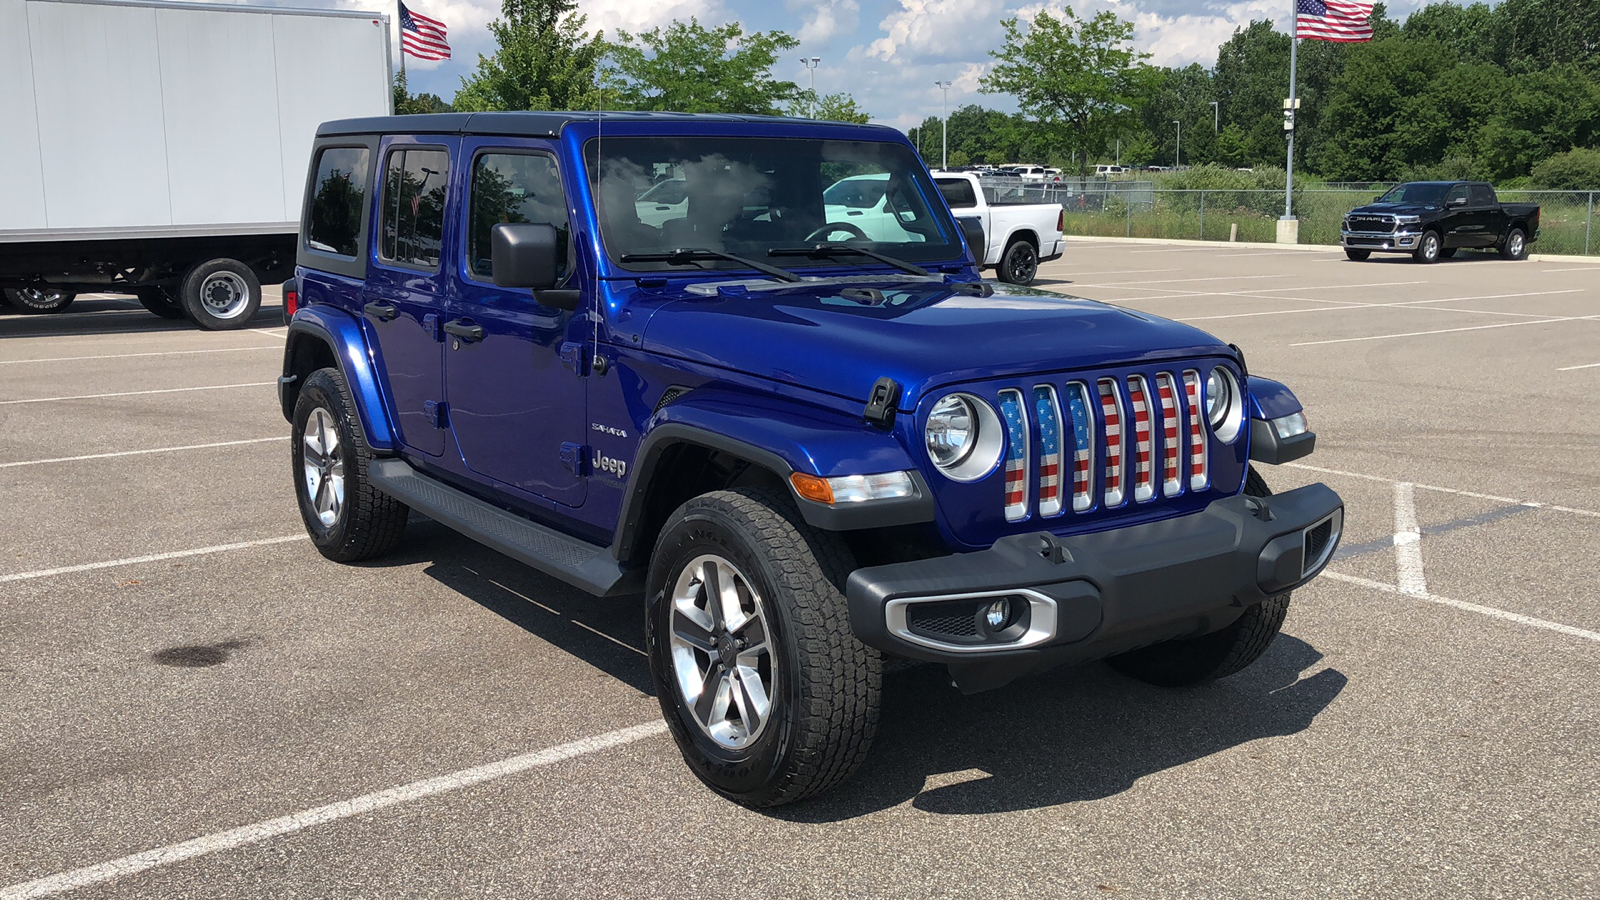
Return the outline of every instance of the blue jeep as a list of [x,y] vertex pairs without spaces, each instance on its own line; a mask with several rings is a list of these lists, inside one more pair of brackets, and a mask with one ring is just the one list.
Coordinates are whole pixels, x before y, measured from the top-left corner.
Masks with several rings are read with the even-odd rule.
[[[1185,325],[1085,300],[980,281],[981,231],[953,218],[906,138],[887,128],[752,117],[657,114],[493,113],[362,119],[323,124],[315,142],[294,280],[285,285],[289,330],[281,387],[300,509],[315,546],[333,561],[363,560],[395,548],[412,509],[595,596],[644,595],[649,662],[663,713],[691,769],[717,792],[751,807],[787,803],[839,785],[860,765],[873,739],[886,656],[945,664],[962,690],[984,690],[1049,666],[1102,658],[1132,677],[1173,686],[1229,675],[1258,658],[1282,625],[1292,590],[1321,572],[1341,537],[1342,500],[1322,484],[1272,495],[1251,464],[1288,462],[1313,450],[1300,404],[1283,385],[1249,374],[1241,351]],[[856,207],[825,197],[840,180],[864,176],[888,198],[869,228]]]

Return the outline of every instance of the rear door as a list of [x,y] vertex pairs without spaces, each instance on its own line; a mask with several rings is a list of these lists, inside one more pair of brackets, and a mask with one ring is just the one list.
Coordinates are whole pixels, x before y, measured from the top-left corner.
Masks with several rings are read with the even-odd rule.
[[1493,189],[1487,184],[1469,184],[1469,200],[1468,207],[1472,212],[1476,220],[1475,242],[1471,246],[1488,247],[1495,245],[1504,234],[1507,226],[1507,218],[1500,206]]
[[[456,293],[449,306],[445,348],[446,390],[450,405],[450,425],[467,469],[473,476],[570,506],[582,505],[587,485],[582,473],[586,422],[585,380],[578,373],[586,351],[582,323],[570,312],[538,304],[530,290],[495,287],[490,244],[492,227],[498,223],[550,223],[565,237],[570,233],[561,173],[550,143],[534,140],[467,138],[462,146],[464,207],[456,216],[464,239],[451,267]],[[566,277],[575,277],[569,248]],[[459,336],[481,328],[481,337]]]
[[441,324],[446,302],[445,279],[441,277],[452,158],[459,149],[459,138],[397,137],[384,140],[380,154],[378,212],[371,242],[371,257],[363,294],[362,317],[376,356],[376,368],[392,408],[393,419],[403,447],[432,456],[440,456],[444,448]]

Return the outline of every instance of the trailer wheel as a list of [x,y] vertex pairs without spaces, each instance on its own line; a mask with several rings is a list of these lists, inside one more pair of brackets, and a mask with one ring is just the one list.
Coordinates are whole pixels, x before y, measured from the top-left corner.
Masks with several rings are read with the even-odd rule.
[[187,318],[186,314],[180,302],[165,288],[157,286],[145,286],[136,289],[135,294],[140,303],[150,312],[162,318],[174,320]]
[[17,289],[8,289],[4,291],[8,304],[24,314],[53,314],[65,311],[75,300],[76,294],[55,289],[29,287]]
[[233,259],[215,259],[196,264],[184,277],[179,295],[182,309],[193,322],[206,330],[228,330],[246,326],[260,307],[262,294],[260,282],[247,265]]

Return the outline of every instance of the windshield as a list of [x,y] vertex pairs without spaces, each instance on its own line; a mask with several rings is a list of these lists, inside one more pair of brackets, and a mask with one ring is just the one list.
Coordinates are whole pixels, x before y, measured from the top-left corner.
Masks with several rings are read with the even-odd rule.
[[1399,185],[1391,189],[1379,199],[1381,203],[1439,204],[1450,185],[1435,183],[1411,183]]
[[[686,249],[712,250],[765,261],[768,250],[815,246],[820,243],[849,243],[899,259],[921,261],[953,259],[962,255],[960,240],[942,205],[927,202],[935,188],[910,150],[894,143],[819,140],[709,137],[616,137],[587,143],[588,170],[606,250],[612,259]],[[628,269],[660,270],[676,267],[670,261],[628,261]],[[731,260],[695,259],[704,268],[737,269],[743,266]],[[811,265],[838,265],[837,260],[818,261]]]

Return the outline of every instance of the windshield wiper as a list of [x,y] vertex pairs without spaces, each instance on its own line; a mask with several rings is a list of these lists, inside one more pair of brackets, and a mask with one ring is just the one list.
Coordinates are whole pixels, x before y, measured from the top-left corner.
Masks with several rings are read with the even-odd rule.
[[864,257],[893,267],[903,272],[918,276],[926,276],[930,274],[927,270],[911,263],[859,247],[833,244],[819,244],[811,247],[781,248],[770,249],[766,254],[770,257],[804,257],[815,260],[834,257],[857,256]]
[[662,253],[626,254],[619,258],[622,263],[639,262],[663,262],[673,265],[684,265],[700,261],[718,259],[734,262],[787,282],[797,282],[801,280],[799,276],[782,268],[737,255],[715,250],[696,248],[698,249],[679,249]]

